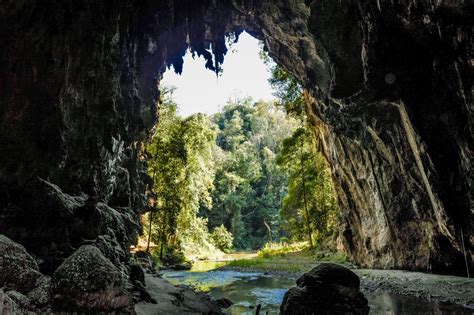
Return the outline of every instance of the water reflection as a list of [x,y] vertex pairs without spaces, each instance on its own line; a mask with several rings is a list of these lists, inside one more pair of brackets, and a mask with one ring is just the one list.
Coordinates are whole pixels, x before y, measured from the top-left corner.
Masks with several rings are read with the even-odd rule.
[[[226,262],[202,262],[195,265],[191,271],[166,271],[164,277],[174,284],[191,285],[199,290],[209,292],[212,297],[216,299],[226,297],[233,301],[234,305],[225,311],[229,314],[255,314],[255,305],[262,304],[261,314],[278,314],[281,302],[286,291],[295,284],[294,279],[266,275],[262,273],[212,270],[226,264]],[[414,297],[382,293],[366,293],[371,310],[371,314],[441,314],[450,314],[455,315],[474,314],[472,310],[456,305],[428,302]]]
[[429,302],[410,296],[397,295],[386,293],[370,293],[365,295],[368,298],[371,311],[371,314],[383,314],[387,315],[404,314],[448,314],[455,315],[474,314],[474,310],[473,310],[456,305],[438,302]]

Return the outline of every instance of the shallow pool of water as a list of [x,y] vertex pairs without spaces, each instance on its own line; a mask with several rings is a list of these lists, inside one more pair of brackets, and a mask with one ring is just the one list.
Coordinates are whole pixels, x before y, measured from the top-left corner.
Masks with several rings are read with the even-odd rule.
[[[280,305],[285,293],[290,287],[295,286],[295,280],[277,276],[266,275],[262,273],[215,270],[211,270],[226,264],[224,263],[202,262],[195,265],[191,271],[164,271],[164,277],[174,284],[189,285],[199,290],[208,292],[214,299],[227,298],[234,302],[233,306],[225,311],[229,314],[255,314],[255,306],[261,303],[262,307],[260,314],[278,314]],[[372,315],[373,314],[474,314],[474,310],[467,309],[457,305],[429,302],[414,297],[384,293],[366,293]]]

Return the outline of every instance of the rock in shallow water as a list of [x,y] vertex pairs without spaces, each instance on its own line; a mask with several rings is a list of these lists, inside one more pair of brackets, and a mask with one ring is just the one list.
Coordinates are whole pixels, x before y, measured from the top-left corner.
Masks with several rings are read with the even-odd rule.
[[72,310],[83,311],[87,310],[104,311],[112,311],[127,308],[130,304],[130,300],[128,296],[124,291],[125,280],[122,274],[102,253],[98,248],[90,245],[86,245],[81,247],[60,266],[55,272],[52,277],[53,307],[57,310]]
[[215,303],[222,309],[226,309],[230,307],[234,304],[230,299],[226,298],[221,298],[216,300],[215,299]]
[[298,286],[290,289],[285,295],[280,308],[281,315],[298,314],[369,314],[368,301],[360,291],[360,281],[357,275],[347,268],[334,264],[325,263],[314,268],[310,271],[302,275],[297,281]]
[[169,269],[180,271],[183,270],[190,270],[192,268],[192,264],[189,262],[185,262],[181,263],[175,264],[169,266]]

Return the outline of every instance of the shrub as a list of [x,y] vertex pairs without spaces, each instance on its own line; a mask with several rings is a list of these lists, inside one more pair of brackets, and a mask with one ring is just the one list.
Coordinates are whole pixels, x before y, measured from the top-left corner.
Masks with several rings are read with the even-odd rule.
[[315,255],[315,259],[321,261],[325,261],[343,264],[348,262],[348,257],[346,253],[342,253],[324,252],[316,252]]
[[219,254],[221,252],[215,246],[210,234],[207,226],[208,222],[207,218],[196,217],[191,219],[187,222],[189,226],[180,230],[178,234],[179,236],[181,247],[186,257],[187,257],[193,260],[200,259],[207,259],[208,257],[212,257]]
[[215,228],[211,234],[211,237],[216,247],[225,252],[228,252],[232,250],[233,244],[233,237],[231,233],[223,226],[225,225],[221,225],[221,226]]
[[176,245],[171,245],[166,247],[166,251],[163,257],[162,262],[166,265],[170,265],[168,266],[179,264],[185,262],[186,260],[185,256],[182,251],[180,247]]

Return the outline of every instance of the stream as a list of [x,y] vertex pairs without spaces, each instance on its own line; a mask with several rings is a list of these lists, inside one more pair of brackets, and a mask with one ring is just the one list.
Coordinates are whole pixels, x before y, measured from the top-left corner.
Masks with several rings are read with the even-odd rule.
[[[202,261],[196,263],[190,271],[163,271],[163,277],[175,285],[184,285],[191,286],[198,290],[208,292],[214,299],[227,298],[234,302],[233,306],[224,311],[228,314],[255,314],[255,306],[261,303],[262,307],[260,314],[279,314],[279,307],[285,293],[289,288],[296,285],[294,279],[281,276],[269,275],[259,272],[246,272],[227,270],[215,270],[227,264],[226,262],[218,262]],[[382,292],[370,293],[364,292],[369,302],[371,314],[474,314],[473,310],[457,305],[438,302],[430,302],[411,296],[398,295]]]

